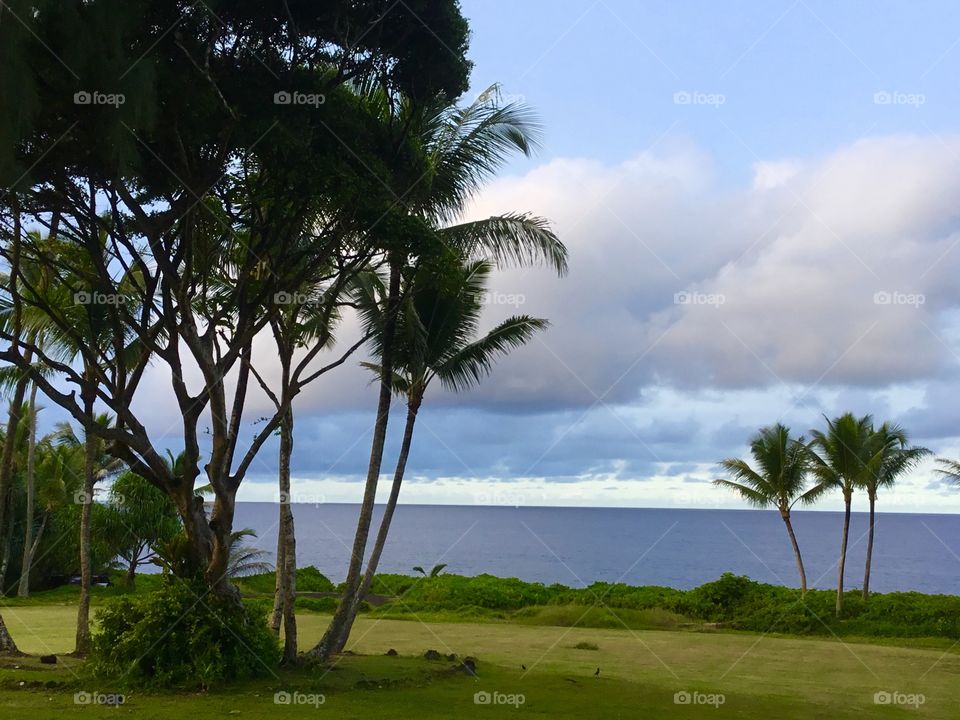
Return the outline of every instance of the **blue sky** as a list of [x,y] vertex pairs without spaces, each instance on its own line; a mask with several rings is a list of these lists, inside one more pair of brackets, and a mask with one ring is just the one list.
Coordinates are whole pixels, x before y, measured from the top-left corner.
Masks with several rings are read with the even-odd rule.
[[[613,163],[640,152],[667,133],[689,136],[712,153],[721,171],[735,181],[747,178],[755,157],[816,155],[869,134],[948,132],[955,128],[960,91],[956,78],[960,21],[960,5],[948,2],[793,2],[789,0],[764,2],[632,2],[628,0],[573,0],[512,2],[468,0],[462,4],[473,28],[474,85],[479,88],[497,81],[535,106],[546,122],[548,141],[542,157],[586,157]],[[722,93],[726,101],[719,107],[676,107],[674,92]],[[877,108],[872,99],[880,91],[924,94],[924,104]]]
[[[960,456],[960,321],[960,133],[960,5],[943,2],[681,2],[464,0],[472,27],[473,95],[494,82],[537,109],[545,128],[544,148],[537,158],[517,160],[477,198],[470,216],[525,210],[549,218],[571,251],[571,274],[562,280],[538,269],[497,273],[491,290],[512,302],[488,307],[488,324],[519,311],[551,319],[551,330],[501,363],[479,390],[455,398],[435,391],[421,411],[403,502],[714,507],[743,507],[738,500],[710,486],[719,459],[744,453],[747,439],[759,426],[782,420],[801,434],[846,409],[904,423],[916,441],[943,455]],[[376,396],[362,370],[352,363],[309,388],[298,401],[293,494],[302,502],[359,501]],[[880,499],[880,511],[960,511],[960,494],[943,487],[928,464]],[[276,446],[266,446],[240,496],[249,500],[275,498]],[[159,433],[172,425],[165,382],[156,382],[142,401]],[[392,471],[403,406],[398,406],[383,472]],[[267,339],[254,351],[267,364],[273,352]],[[839,498],[829,498],[821,507],[839,508]]]

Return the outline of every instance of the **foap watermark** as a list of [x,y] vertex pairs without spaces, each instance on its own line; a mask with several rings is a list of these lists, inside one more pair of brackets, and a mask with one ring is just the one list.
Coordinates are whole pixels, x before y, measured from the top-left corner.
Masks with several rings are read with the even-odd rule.
[[704,305],[718,308],[727,302],[724,294],[714,293],[704,293],[693,291],[681,291],[674,294],[674,304],[679,305]]
[[79,91],[74,94],[73,99],[75,105],[93,106],[111,106],[117,109],[126,102],[125,95],[121,93],[105,93],[97,91]]
[[916,307],[921,306],[925,304],[925,295],[918,293],[909,293],[897,291],[880,291],[873,294],[873,302],[877,305],[894,305]]
[[325,103],[325,95],[317,93],[290,92],[286,91],[277,91],[272,98],[275,105],[287,105],[310,106],[315,108]]
[[74,703],[77,705],[92,705],[119,706],[123,705],[126,700],[125,695],[117,693],[109,693],[81,691],[74,694]]
[[294,705],[298,706],[303,705],[318,708],[325,703],[326,698],[323,694],[282,691],[277,691],[274,696],[274,705]]
[[718,693],[707,693],[694,690],[692,691],[685,690],[676,692],[673,697],[674,704],[679,705],[706,705],[718,708],[726,702],[725,695]]
[[920,93],[909,93],[898,91],[892,91],[882,90],[874,93],[873,98],[874,105],[889,105],[908,106],[918,108],[925,103],[926,99],[924,94]]
[[526,295],[519,293],[507,293],[495,291],[486,291],[476,295],[475,300],[478,304],[485,305],[497,305],[508,306],[518,308],[526,303]]
[[501,506],[509,506],[518,507],[526,504],[526,498],[524,494],[497,490],[495,491],[478,493],[474,495],[474,500],[476,505]]
[[91,291],[82,291],[74,293],[73,297],[75,305],[121,305],[125,303],[126,299],[123,295],[114,293],[106,293]]
[[318,493],[308,493],[297,491],[292,491],[288,493],[280,492],[277,496],[277,502],[281,504],[311,504],[315,506],[326,503],[326,499],[325,495]]
[[683,91],[678,91],[673,94],[673,102],[677,105],[697,105],[708,106],[718,108],[727,102],[724,94],[720,93],[711,93],[700,91]]
[[906,693],[898,691],[879,691],[874,694],[873,700],[875,705],[893,705],[913,707],[917,709],[926,702],[925,695],[918,693]]
[[285,306],[319,307],[323,305],[325,299],[323,295],[308,293],[280,291],[274,294],[273,299],[274,304]]
[[504,693],[496,691],[491,692],[485,691],[477,691],[473,697],[475,705],[506,705],[518,708],[525,703],[525,695],[516,693]]

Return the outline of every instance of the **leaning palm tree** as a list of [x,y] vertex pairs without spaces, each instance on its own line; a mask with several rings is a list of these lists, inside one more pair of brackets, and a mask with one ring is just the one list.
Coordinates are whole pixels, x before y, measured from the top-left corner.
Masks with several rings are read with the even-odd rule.
[[866,478],[879,468],[871,446],[873,427],[872,417],[867,415],[857,419],[851,412],[831,420],[826,418],[827,428],[825,433],[814,429],[811,433],[813,438],[811,471],[818,482],[826,487],[840,489],[843,495],[845,509],[838,568],[837,591],[835,611],[838,618],[842,612],[845,565],[848,541],[853,490],[865,486]]
[[922,447],[908,447],[908,438],[906,432],[901,426],[885,422],[872,433],[869,465],[872,470],[864,476],[862,487],[868,494],[869,502],[869,527],[863,587],[863,598],[868,600],[875,530],[875,508],[877,496],[880,489],[887,489],[893,486],[899,477],[913,468],[925,457],[932,453],[929,449]]
[[[545,320],[522,315],[508,318],[480,337],[476,337],[483,306],[482,299],[493,267],[487,261],[469,261],[440,279],[433,274],[422,272],[415,277],[398,320],[397,347],[392,385],[395,392],[404,396],[407,408],[406,422],[390,494],[361,586],[360,598],[369,590],[381,557],[398,500],[412,441],[415,423],[427,389],[434,380],[450,391],[461,392],[476,385],[491,372],[496,359],[527,343],[535,333],[544,329],[550,324]],[[368,327],[373,333],[383,325],[385,287],[372,273],[357,294],[357,303]],[[380,364],[363,363],[379,377],[383,370]]]
[[820,483],[806,489],[811,460],[810,449],[803,437],[791,438],[789,428],[777,422],[774,426],[762,428],[750,441],[750,453],[754,461],[755,469],[747,460],[734,458],[722,460],[720,465],[731,479],[714,479],[714,485],[735,491],[752,506],[762,508],[775,507],[779,512],[788,532],[800,578],[801,592],[805,595],[807,588],[807,581],[800,549],[791,523],[791,511],[797,503],[812,504],[828,487]]
[[307,655],[321,660],[343,649],[359,606],[365,551],[371,527],[392,396],[394,342],[402,300],[402,277],[418,264],[424,251],[445,247],[464,257],[489,257],[498,264],[546,264],[562,274],[567,268],[567,251],[545,220],[525,214],[505,214],[478,221],[458,224],[470,200],[516,151],[528,156],[537,148],[539,126],[530,110],[521,103],[501,103],[499,89],[494,85],[465,108],[440,101],[426,107],[405,100],[396,105],[390,98],[372,97],[367,102],[382,109],[383,121],[411,129],[417,136],[422,153],[415,159],[416,168],[402,168],[421,180],[403,188],[405,222],[394,221],[401,235],[386,242],[386,264],[389,270],[383,329],[376,340],[381,369],[376,417],[364,490],[341,603],[323,637]]

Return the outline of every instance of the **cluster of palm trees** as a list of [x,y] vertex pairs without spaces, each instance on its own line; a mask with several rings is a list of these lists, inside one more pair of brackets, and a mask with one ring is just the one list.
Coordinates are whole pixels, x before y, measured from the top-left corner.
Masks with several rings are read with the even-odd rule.
[[[290,490],[290,470],[294,444],[294,398],[308,383],[344,364],[360,347],[369,347],[370,361],[363,363],[380,386],[367,475],[343,597],[329,629],[310,655],[321,657],[342,650],[384,550],[412,446],[417,418],[431,386],[457,392],[473,387],[490,373],[497,359],[522,346],[549,325],[545,319],[519,314],[485,328],[481,320],[493,272],[500,267],[542,264],[562,275],[567,269],[567,250],[544,219],[523,213],[508,213],[479,220],[461,221],[472,197],[514,153],[530,154],[536,146],[540,126],[524,104],[502,102],[496,86],[466,106],[439,103],[423,108],[392,105],[374,94],[365,100],[391,117],[400,113],[406,131],[416,136],[425,170],[403,197],[404,223],[391,219],[403,241],[391,237],[380,255],[347,254],[310,269],[299,285],[267,298],[256,311],[268,319],[259,336],[275,342],[280,373],[259,369],[252,360],[252,339],[238,351],[238,394],[251,378],[275,405],[276,415],[253,443],[255,450],[275,428],[279,438],[278,486],[280,498],[274,610],[269,621],[276,633],[283,631],[285,661],[294,661],[298,654],[295,612],[296,540]],[[248,453],[223,482],[207,464],[213,502],[204,503],[202,487],[180,493],[197,473],[197,442],[166,462],[161,474],[141,460],[148,452],[128,452],[122,441],[105,441],[137,427],[134,419],[99,415],[94,410],[106,392],[96,379],[115,366],[126,372],[147,343],[135,337],[118,336],[111,306],[79,305],[66,284],[47,281],[52,268],[36,262],[5,277],[10,296],[0,309],[5,333],[43,351],[44,363],[8,369],[13,383],[8,435],[29,424],[21,421],[25,394],[35,401],[38,388],[55,399],[50,357],[58,358],[64,368],[99,359],[82,377],[83,422],[72,444],[79,452],[77,496],[85,498],[80,531],[81,595],[77,629],[77,654],[90,648],[89,617],[92,500],[98,481],[125,468],[109,454],[127,459],[126,467],[143,474],[181,518],[181,537],[152,543],[135,536],[125,557],[130,578],[144,558],[157,556],[178,575],[205,569],[193,558],[195,546],[210,547],[197,536],[210,510],[210,528],[226,525],[219,517],[232,517],[233,494],[252,456]],[[373,508],[384,455],[387,425],[394,398],[401,398],[407,413],[386,509],[378,529],[372,527]],[[41,259],[79,251],[59,236],[56,216],[47,235],[31,234],[25,247]],[[138,276],[134,273],[117,286],[124,314],[147,314],[151,307],[137,297]],[[361,338],[348,348],[337,344],[336,335],[346,312],[354,312],[361,325]],[[5,450],[0,459],[0,497],[8,496],[16,473]],[[215,262],[207,283],[214,298],[226,284]],[[236,564],[232,556],[210,582],[216,586]],[[336,359],[318,368],[314,360],[333,349]],[[235,439],[240,417],[230,418],[231,433],[220,445]],[[71,277],[74,288],[94,285],[90,277]],[[238,533],[213,542],[233,550]],[[131,482],[135,491],[156,500],[141,483]],[[84,270],[87,261],[82,257],[66,265]],[[364,567],[370,535],[375,531],[374,546]],[[75,335],[93,347],[81,353]],[[233,451],[222,451],[223,462],[230,464]],[[218,437],[212,438],[211,454],[218,452]],[[160,523],[162,509],[148,513]]]
[[[733,490],[754,507],[777,509],[786,527],[795,557],[802,593],[807,591],[807,580],[800,548],[792,525],[791,512],[796,505],[811,505],[829,492],[839,490],[844,498],[844,515],[837,571],[836,614],[841,615],[842,607],[852,499],[856,491],[867,493],[869,505],[869,526],[862,593],[865,600],[869,597],[872,560],[875,531],[875,510],[878,493],[893,486],[897,480],[932,452],[926,448],[910,445],[906,431],[898,425],[887,422],[877,425],[870,414],[860,417],[847,413],[833,419],[825,418],[825,430],[811,430],[809,442],[803,436],[791,437],[789,428],[779,423],[762,429],[749,441],[752,461],[734,458],[723,460],[720,464],[727,477],[715,480],[717,486]],[[960,462],[940,459],[943,473],[960,485]]]

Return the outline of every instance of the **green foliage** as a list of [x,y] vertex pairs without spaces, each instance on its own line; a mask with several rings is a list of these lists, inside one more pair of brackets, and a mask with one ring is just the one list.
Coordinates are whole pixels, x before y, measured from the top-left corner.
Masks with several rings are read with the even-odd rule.
[[181,521],[176,508],[168,496],[137,474],[127,471],[120,475],[111,486],[108,505],[104,514],[104,528],[115,544],[118,554],[134,567],[138,564],[150,559],[157,548],[171,540],[181,529]]
[[204,582],[171,580],[159,590],[148,594],[123,596],[107,603],[98,614],[98,630],[94,637],[93,669],[98,676],[120,680],[134,686],[151,687],[169,687],[174,686],[206,688],[221,681],[256,677],[269,672],[278,664],[280,655],[276,640],[259,615],[233,599],[210,593]]
[[[297,593],[316,592],[334,592],[336,588],[333,583],[314,566],[297,568],[296,583]],[[244,593],[273,593],[275,590],[276,576],[274,572],[247,575],[236,582]]]
[[451,620],[499,619],[526,624],[610,628],[674,628],[686,624],[718,623],[723,627],[767,633],[884,637],[937,637],[960,638],[960,596],[901,593],[874,594],[865,602],[858,591],[845,593],[845,610],[840,620],[834,616],[835,590],[809,590],[803,599],[796,589],[761,583],[728,572],[718,579],[687,591],[655,586],[596,583],[586,588],[571,588],[557,584],[550,586],[488,575],[421,577],[378,575],[371,586],[373,591],[399,598],[373,611],[374,615],[394,617],[415,614]]

